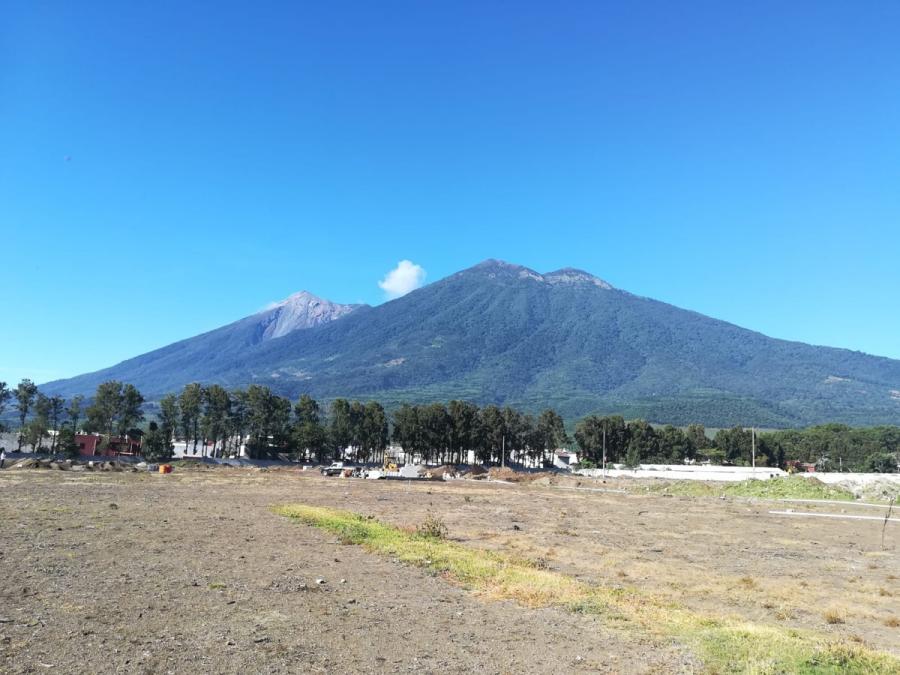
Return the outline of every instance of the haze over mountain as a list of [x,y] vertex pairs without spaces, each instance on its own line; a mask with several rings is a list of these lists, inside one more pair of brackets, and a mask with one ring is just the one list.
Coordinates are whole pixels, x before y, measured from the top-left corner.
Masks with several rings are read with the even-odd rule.
[[256,315],[97,372],[43,385],[45,393],[90,394],[103,379],[131,381],[151,399],[193,381],[236,387],[260,382],[291,398],[305,392],[322,399],[338,397],[376,398],[389,406],[404,401],[423,402],[456,398],[515,405],[535,410],[550,406],[570,418],[593,412],[616,412],[657,422],[797,426],[834,420],[858,425],[900,422],[900,361],[850,351],[781,340],[621,290],[584,271],[568,269],[542,274],[521,266],[489,260],[379,306],[334,305],[303,292]]

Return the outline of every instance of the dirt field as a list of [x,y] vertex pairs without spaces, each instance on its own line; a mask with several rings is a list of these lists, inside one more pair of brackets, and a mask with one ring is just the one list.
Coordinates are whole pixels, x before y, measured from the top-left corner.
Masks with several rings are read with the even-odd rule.
[[[335,537],[270,513],[271,504],[294,502],[350,509],[401,526],[414,526],[432,514],[444,519],[452,539],[468,545],[508,552],[594,584],[637,589],[712,615],[734,614],[761,622],[837,634],[900,656],[900,526],[888,523],[883,550],[881,522],[776,517],[766,512],[786,505],[759,501],[580,491],[572,478],[553,486],[456,481],[415,483],[326,478],[294,471],[218,470],[178,471],[170,476],[144,473],[102,474],[24,470],[0,470],[0,671],[6,672],[564,672],[569,671],[650,672],[697,671],[701,665],[686,646],[603,625],[601,618],[484,599],[420,570],[338,543]],[[803,505],[802,510],[865,512],[853,507]],[[611,488],[636,485],[584,481],[583,486]]]

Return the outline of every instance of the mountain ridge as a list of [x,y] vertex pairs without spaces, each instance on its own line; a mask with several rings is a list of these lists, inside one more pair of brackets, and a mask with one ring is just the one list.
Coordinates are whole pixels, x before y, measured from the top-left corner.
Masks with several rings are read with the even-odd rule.
[[[900,391],[900,361],[834,348],[781,340],[694,312],[626,292],[584,271],[567,268],[542,274],[525,267],[490,259],[376,307],[360,306],[331,320],[232,350],[192,354],[191,361],[175,372],[168,364],[121,363],[104,373],[131,382],[153,396],[192,380],[238,387],[259,382],[292,397],[306,392],[325,400],[336,397],[376,398],[389,405],[464,397],[480,403],[514,404],[532,411],[553,406],[569,419],[591,412],[617,412],[661,422],[701,422],[711,425],[799,426],[827,421],[867,424],[896,422],[900,415],[900,401],[889,392]],[[99,374],[90,374],[44,386],[50,391],[91,393]]]
[[[368,305],[350,304],[344,305],[325,300],[307,291],[300,291],[251,315],[225,325],[150,351],[101,370],[41,385],[41,388],[52,393],[77,394],[90,394],[99,382],[108,379],[118,379],[137,384],[145,381],[148,372],[163,370],[178,372],[189,378],[199,379],[211,383],[218,380],[208,378],[203,366],[214,355],[219,358],[240,358],[245,351],[270,340],[282,338],[296,331],[308,329],[341,318]],[[166,393],[158,391],[147,391],[152,394]]]

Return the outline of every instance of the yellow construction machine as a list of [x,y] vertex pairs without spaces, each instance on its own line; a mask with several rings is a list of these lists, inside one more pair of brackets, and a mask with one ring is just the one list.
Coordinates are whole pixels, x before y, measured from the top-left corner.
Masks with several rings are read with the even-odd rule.
[[399,463],[398,450],[391,448],[387,448],[384,452],[383,465],[382,469],[386,472],[395,472],[399,471]]

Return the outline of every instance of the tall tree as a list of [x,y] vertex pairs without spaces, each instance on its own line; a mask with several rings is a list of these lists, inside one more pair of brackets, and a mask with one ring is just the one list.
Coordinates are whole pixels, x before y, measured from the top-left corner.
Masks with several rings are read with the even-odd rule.
[[751,430],[737,426],[730,429],[722,429],[718,431],[715,437],[715,446],[723,452],[727,461],[738,464],[750,464],[752,449],[752,434]]
[[51,442],[51,453],[56,452],[61,423],[65,407],[65,400],[60,395],[54,395],[48,399],[48,418],[49,426],[54,432]]
[[87,424],[90,430],[104,434],[109,438],[113,437],[122,407],[122,383],[117,381],[107,381],[98,385],[93,401],[86,410]]
[[232,442],[232,448],[231,452],[236,455],[240,454],[242,443],[243,445],[248,422],[248,395],[246,390],[238,389],[231,392],[230,397],[232,402],[231,409],[231,415],[229,419],[229,432]]
[[291,405],[288,400],[272,393],[266,386],[252,385],[247,389],[248,427],[250,438],[248,449],[252,457],[261,457],[270,456],[289,447],[291,435]]
[[288,450],[291,442],[291,434],[292,428],[291,419],[292,407],[290,401],[283,397],[271,394],[271,404],[270,433],[274,449],[269,453],[276,456],[278,452]]
[[303,394],[294,406],[295,422],[293,433],[293,441],[298,457],[307,458],[315,457],[317,463],[322,461],[326,443],[326,432],[321,421],[319,404],[307,394]]
[[272,411],[272,395],[268,388],[261,385],[254,384],[247,389],[247,423],[249,436],[248,449],[253,458],[265,455],[268,451]]
[[419,436],[421,440],[426,461],[430,462],[437,461],[444,461],[450,444],[451,422],[446,407],[440,403],[432,403],[419,409],[417,418],[420,426]]
[[479,452],[479,457],[482,462],[490,462],[500,457],[505,441],[506,430],[504,417],[502,411],[495,405],[488,405],[480,410],[481,442]]
[[658,454],[655,459],[661,463],[682,463],[685,459],[689,459],[693,458],[694,452],[693,446],[685,434],[682,430],[672,425],[667,425],[657,432],[658,438]]
[[589,459],[594,462],[601,462],[603,457],[604,429],[602,418],[596,415],[591,415],[582,419],[577,423],[574,435],[580,451],[583,458]]
[[[19,423],[20,429],[24,427],[27,416],[33,405],[38,392],[37,386],[29,379],[25,378],[19,384],[14,392],[16,400],[16,405],[19,415]],[[21,451],[23,440],[21,432],[18,439],[18,445],[17,450]]]
[[518,456],[525,447],[525,443],[529,433],[523,414],[509,406],[505,406],[502,411],[505,432],[501,448],[505,448],[506,457],[501,459],[507,464],[514,454]]
[[452,400],[448,405],[447,410],[450,423],[450,451],[456,463],[467,463],[469,451],[475,449],[478,444],[479,411],[477,406],[467,401]]
[[363,442],[366,454],[368,459],[383,457],[384,452],[387,447],[389,438],[387,417],[384,409],[381,404],[375,401],[371,401],[365,404],[363,423]]
[[25,426],[22,431],[26,443],[32,446],[32,452],[36,453],[40,451],[43,437],[47,435],[47,425],[46,418],[36,414]]
[[130,436],[134,436],[137,430],[133,427],[144,419],[142,406],[144,399],[140,392],[132,385],[113,380],[101,383],[96,390],[92,404],[85,411],[87,421],[85,426],[90,430],[106,434],[106,442],[110,444],[115,433],[124,441]]
[[421,428],[418,420],[419,407],[404,403],[393,413],[393,427],[392,436],[393,442],[403,448],[405,461],[409,464],[409,458],[421,452]]
[[84,397],[81,395],[75,395],[72,399],[67,407],[66,412],[70,422],[73,434],[77,434],[78,430],[78,423],[82,414],[82,405]]
[[628,448],[626,455],[626,462],[631,466],[635,466],[635,458],[637,458],[637,463],[644,459],[658,457],[659,451],[659,438],[653,426],[643,419],[629,421],[627,426],[629,435]]
[[172,447],[161,428],[155,421],[151,421],[148,426],[148,431],[144,434],[142,448],[142,452],[145,459],[152,462],[164,461],[172,458]]
[[212,442],[212,449],[215,456],[217,442],[226,435],[228,419],[230,414],[231,402],[229,394],[224,388],[217,384],[213,384],[203,390],[203,411],[202,426],[206,439]]
[[179,398],[179,407],[181,414],[181,422],[182,430],[185,440],[185,451],[187,447],[187,441],[189,438],[193,440],[193,447],[192,451],[195,456],[199,432],[199,426],[202,403],[202,389],[199,383],[194,382],[184,386]]
[[532,415],[516,411],[516,440],[514,461],[523,462],[526,458],[535,459],[539,453],[538,448],[540,444],[537,435],[537,423],[536,418]]
[[712,440],[707,437],[704,425],[700,424],[690,424],[685,431],[685,435],[692,448],[696,451],[703,450],[713,446]]
[[[8,387],[6,382],[0,381],[0,419],[1,419],[4,412],[9,401],[13,397],[13,392]],[[5,428],[1,420],[0,422],[0,432]]]
[[120,407],[118,411],[118,435],[124,438],[127,433],[136,425],[144,420],[144,413],[142,407],[144,400],[143,396],[135,386],[130,384],[123,384],[120,401]]
[[50,410],[50,399],[42,393],[38,392],[34,406],[34,417],[29,425],[29,442],[31,443],[33,452],[40,452],[43,437],[48,433]]
[[567,445],[570,441],[569,437],[566,431],[562,417],[554,409],[545,409],[540,415],[536,423],[536,442],[538,443],[542,461],[546,461],[547,457],[546,452],[548,451],[552,452]]
[[365,453],[364,425],[365,409],[363,404],[357,400],[350,403],[350,445],[357,461],[367,461],[366,451]]
[[159,432],[170,451],[174,449],[173,442],[179,423],[179,417],[180,413],[178,403],[178,399],[175,395],[170,393],[162,397],[159,404],[160,408],[159,419]]
[[353,439],[353,434],[351,410],[351,404],[345,399],[338,398],[333,401],[331,405],[329,419],[329,439],[331,446],[335,449],[338,458],[343,459],[345,449],[351,446]]
[[79,449],[75,439],[75,434],[73,430],[67,426],[63,426],[59,431],[57,442],[57,452],[62,454],[71,459],[75,459],[79,453]]

